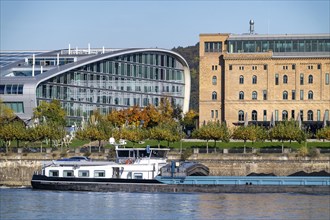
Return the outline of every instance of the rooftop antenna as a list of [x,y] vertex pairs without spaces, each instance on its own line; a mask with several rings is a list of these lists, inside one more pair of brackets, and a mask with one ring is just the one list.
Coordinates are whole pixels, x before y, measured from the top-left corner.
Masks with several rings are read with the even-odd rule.
[[250,25],[250,33],[251,35],[254,34],[254,21],[251,19],[249,23]]

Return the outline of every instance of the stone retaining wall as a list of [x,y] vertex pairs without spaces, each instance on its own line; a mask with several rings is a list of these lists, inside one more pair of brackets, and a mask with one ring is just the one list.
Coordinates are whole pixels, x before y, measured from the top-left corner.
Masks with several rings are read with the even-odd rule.
[[[219,154],[197,155],[195,154],[190,157],[190,160],[201,162],[210,168],[210,175],[219,176],[245,176],[252,172],[257,173],[273,173],[278,176],[286,176],[299,171],[312,172],[318,172],[324,170],[330,173],[330,156],[324,156],[312,159],[310,158],[300,158],[285,156],[264,156],[246,155],[234,156]],[[41,160],[49,160],[52,158],[36,158],[26,159],[14,157],[9,158],[0,157],[0,185],[19,186],[30,186],[30,182],[34,171],[41,170]],[[180,158],[179,156],[173,155],[169,157],[169,160]]]

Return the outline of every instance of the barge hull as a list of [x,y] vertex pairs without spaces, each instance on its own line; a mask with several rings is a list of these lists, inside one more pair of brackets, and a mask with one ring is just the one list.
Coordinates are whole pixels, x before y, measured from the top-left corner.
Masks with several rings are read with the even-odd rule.
[[293,186],[277,185],[273,186],[269,185],[219,185],[177,184],[135,183],[94,182],[74,182],[52,181],[32,181],[31,183],[34,189],[54,190],[69,191],[116,192],[129,192],[152,193],[154,192],[161,193],[295,193],[318,194],[323,194],[330,195],[330,186]]

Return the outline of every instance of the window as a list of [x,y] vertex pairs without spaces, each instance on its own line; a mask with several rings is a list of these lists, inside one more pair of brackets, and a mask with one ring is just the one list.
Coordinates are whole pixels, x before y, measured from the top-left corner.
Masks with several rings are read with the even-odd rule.
[[267,110],[263,110],[263,120],[266,121],[267,121]]
[[329,73],[326,73],[325,76],[325,84],[328,85],[329,85],[330,81]]
[[313,69],[313,65],[309,65],[308,68],[309,69]]
[[105,177],[105,171],[103,170],[95,170],[94,173],[94,177]]
[[309,121],[313,121],[313,111],[311,110],[310,109],[307,113],[307,120]]
[[244,76],[240,75],[239,80],[239,84],[244,84]]
[[288,68],[288,66],[283,66],[283,70],[287,70]]
[[313,100],[313,91],[309,91],[308,94],[308,98],[309,100]]
[[50,170],[49,172],[49,176],[52,177],[58,177],[59,175],[59,171],[57,170]]
[[292,90],[292,100],[295,100],[296,96],[295,98],[296,94],[295,90]]
[[277,74],[275,74],[275,85],[279,85],[279,75]]
[[232,70],[232,65],[229,65],[229,70]]
[[295,110],[291,110],[291,118],[294,119],[295,117]]
[[285,110],[283,110],[282,113],[282,121],[288,120],[288,112]]
[[244,93],[245,92],[241,91],[239,93],[239,100],[244,100]]
[[8,107],[14,111],[14,113],[24,113],[24,107],[23,102],[3,102],[3,104],[4,104]]
[[141,173],[134,173],[134,179],[143,179],[143,174]]
[[238,113],[238,121],[242,122],[243,120],[244,122],[244,113],[241,109]]
[[212,70],[214,70],[212,71],[217,70],[217,65],[212,65]]
[[292,70],[295,70],[296,65],[294,64],[292,64]]
[[304,91],[302,90],[300,90],[300,100],[303,100],[304,98]]
[[217,92],[213,91],[212,94],[212,100],[217,100]]
[[304,76],[301,72],[300,77],[300,85],[303,85],[304,83]]
[[267,90],[263,90],[263,100],[267,100]]
[[244,70],[244,66],[239,66],[239,70]]
[[252,112],[252,121],[257,121],[257,112],[258,111],[254,110]]
[[257,70],[257,66],[252,66],[252,70]]
[[314,76],[310,75],[308,77],[308,83],[311,84],[313,83],[313,77]]
[[252,100],[257,100],[257,93],[258,92],[254,91],[252,93]]
[[318,64],[317,67],[317,69],[321,69],[321,64]]
[[286,91],[284,91],[282,97],[283,95],[283,100],[287,100],[288,98],[288,92]]
[[63,177],[74,177],[74,171],[72,170],[64,170],[63,173]]
[[257,76],[255,74],[252,78],[252,84],[257,84]]
[[278,114],[278,110],[275,110],[275,121],[278,121],[279,119],[278,115],[279,116]]
[[78,177],[89,177],[89,171],[87,170],[79,170],[78,175]]
[[302,122],[303,120],[303,110],[300,110],[300,116]]
[[211,118],[214,118],[214,110],[211,110]]
[[264,70],[267,70],[267,65],[264,65]]
[[317,121],[320,121],[321,119],[321,114],[320,110],[317,110]]
[[212,78],[212,84],[215,85],[217,84],[217,78],[218,77],[214,76]]
[[205,52],[222,52],[222,42],[205,42],[204,44],[204,48]]
[[325,110],[325,116],[324,116],[326,121],[329,121],[329,110]]
[[283,84],[287,84],[288,83],[288,79],[287,75],[284,75],[283,78]]
[[215,110],[215,118],[218,118],[218,110]]

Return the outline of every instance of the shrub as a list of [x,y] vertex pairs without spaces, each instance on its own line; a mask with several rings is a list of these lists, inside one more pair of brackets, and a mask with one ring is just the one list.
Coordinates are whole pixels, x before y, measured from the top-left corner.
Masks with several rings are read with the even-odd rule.
[[320,156],[320,150],[317,148],[313,148],[309,149],[309,156],[313,158],[316,158]]
[[308,155],[309,153],[309,151],[307,147],[305,146],[304,146],[300,147],[300,149],[298,151],[298,155],[304,157]]

